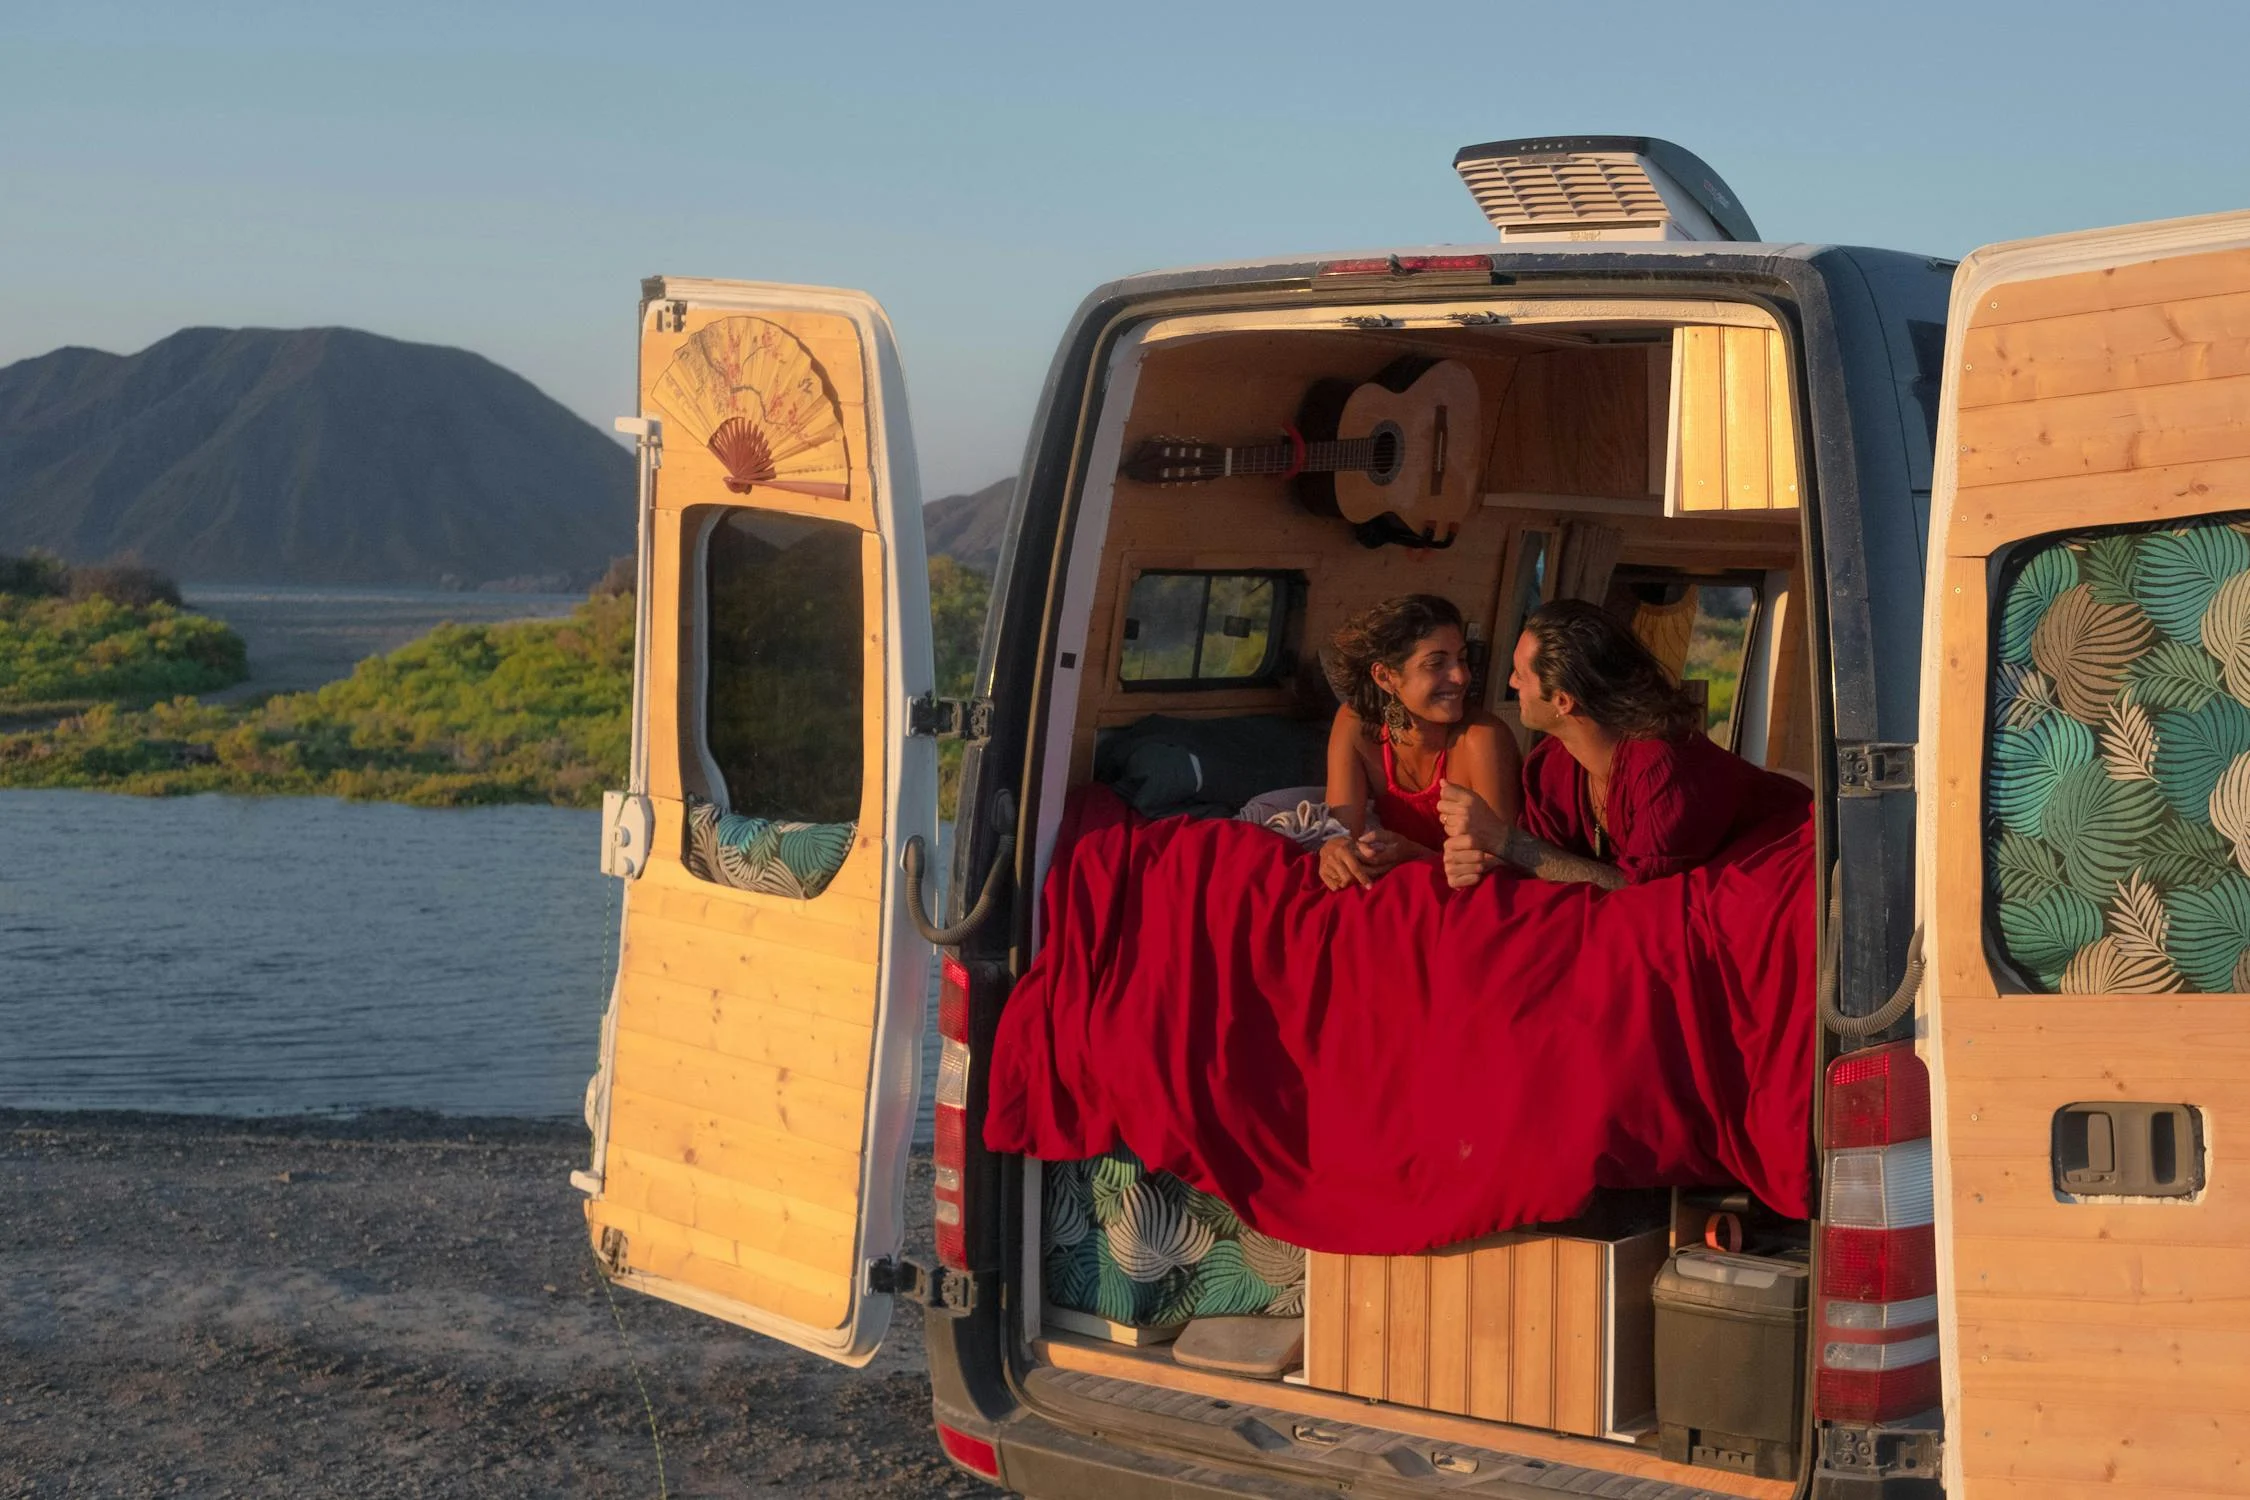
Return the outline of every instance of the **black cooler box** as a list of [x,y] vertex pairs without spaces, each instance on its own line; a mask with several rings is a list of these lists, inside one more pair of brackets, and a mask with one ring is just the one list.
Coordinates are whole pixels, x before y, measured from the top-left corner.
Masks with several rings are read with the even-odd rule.
[[1669,1460],[1717,1467],[1762,1477],[1784,1479],[1795,1476],[1803,1410],[1803,1372],[1809,1277],[1804,1261],[1691,1248],[1677,1251],[1659,1274],[1653,1290],[1655,1313],[1655,1380],[1660,1453]]

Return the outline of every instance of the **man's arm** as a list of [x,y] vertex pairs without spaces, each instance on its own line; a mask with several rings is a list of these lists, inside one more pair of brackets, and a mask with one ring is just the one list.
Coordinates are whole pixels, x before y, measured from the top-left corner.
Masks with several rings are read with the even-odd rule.
[[1627,884],[1626,876],[1617,867],[1588,857],[1572,854],[1516,828],[1510,828],[1499,857],[1538,878],[1552,883],[1590,883],[1604,890],[1616,890]]

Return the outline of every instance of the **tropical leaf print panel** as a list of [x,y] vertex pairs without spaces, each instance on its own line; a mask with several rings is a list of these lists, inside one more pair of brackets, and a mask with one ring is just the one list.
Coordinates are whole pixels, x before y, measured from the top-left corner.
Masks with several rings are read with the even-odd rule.
[[1996,608],[1985,838],[1991,921],[2001,950],[2027,986],[2066,993],[2136,994],[2237,992],[2250,977],[2250,543],[2239,515],[2173,525],[2078,534],[2035,544],[2014,561]]
[[1126,1147],[1090,1161],[1045,1163],[1043,1174],[1043,1263],[1046,1299],[1052,1304],[1136,1326],[1173,1326],[1197,1317],[1244,1314],[1297,1317],[1303,1311],[1305,1252],[1246,1228],[1222,1199],[1194,1189],[1167,1173],[1148,1171]]

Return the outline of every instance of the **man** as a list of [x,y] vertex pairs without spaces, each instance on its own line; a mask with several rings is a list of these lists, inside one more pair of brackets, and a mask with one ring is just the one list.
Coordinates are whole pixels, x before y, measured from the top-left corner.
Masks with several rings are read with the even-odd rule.
[[1545,735],[1524,763],[1521,828],[1507,828],[1474,798],[1446,789],[1438,811],[1448,835],[1443,854],[1449,884],[1470,887],[1503,862],[1547,879],[1586,881],[1610,888],[1682,871],[1705,862],[1750,829],[1771,819],[1809,815],[1810,793],[1789,779],[1764,771],[1712,743],[1704,732],[1702,711],[1628,629],[1595,605],[1569,599],[1542,606],[1528,618],[1513,655],[1511,678],[1525,728]]

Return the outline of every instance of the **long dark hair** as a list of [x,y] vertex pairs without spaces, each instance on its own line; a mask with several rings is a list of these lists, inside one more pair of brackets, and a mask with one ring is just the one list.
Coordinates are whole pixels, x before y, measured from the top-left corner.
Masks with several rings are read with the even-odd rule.
[[1364,734],[1375,738],[1386,721],[1384,692],[1374,683],[1370,670],[1378,661],[1396,671],[1401,670],[1419,642],[1447,626],[1463,632],[1463,617],[1452,601],[1432,594],[1411,594],[1390,599],[1352,616],[1335,632],[1324,666],[1334,695],[1357,715]]
[[1523,629],[1535,639],[1532,667],[1546,697],[1568,692],[1581,713],[1603,729],[1622,738],[1677,739],[1704,729],[1704,711],[1673,679],[1661,663],[1631,631],[1601,607],[1581,600],[1563,599],[1540,606],[1526,618]]

